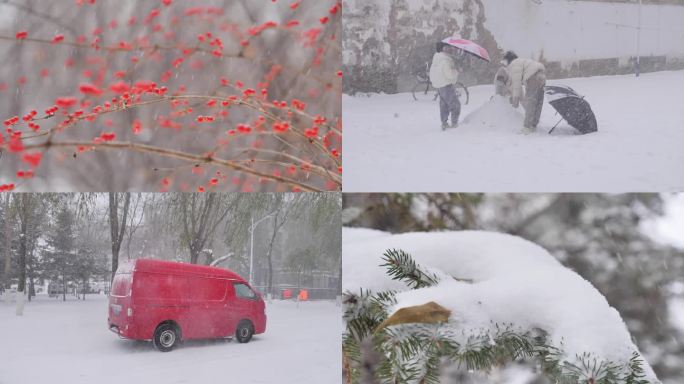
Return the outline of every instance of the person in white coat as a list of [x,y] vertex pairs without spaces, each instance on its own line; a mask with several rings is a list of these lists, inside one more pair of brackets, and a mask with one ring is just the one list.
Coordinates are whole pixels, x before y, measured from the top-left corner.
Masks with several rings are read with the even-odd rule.
[[[457,82],[459,74],[453,58],[449,53],[451,46],[439,41],[436,46],[437,51],[433,57],[432,63],[430,69],[430,80],[433,87],[437,89],[440,99],[440,116],[443,129],[456,127],[458,123],[461,107],[455,84]],[[448,124],[449,115],[451,118],[451,125]]]
[[[521,101],[525,111],[524,128],[529,131],[533,131],[537,126],[539,122],[544,99],[544,89],[546,82],[545,68],[543,64],[537,61],[524,58],[519,58],[513,51],[509,51],[504,54],[504,63],[507,63],[507,70],[509,77],[510,91],[511,95],[510,100],[513,107],[517,108]],[[525,88],[523,94],[523,85]]]

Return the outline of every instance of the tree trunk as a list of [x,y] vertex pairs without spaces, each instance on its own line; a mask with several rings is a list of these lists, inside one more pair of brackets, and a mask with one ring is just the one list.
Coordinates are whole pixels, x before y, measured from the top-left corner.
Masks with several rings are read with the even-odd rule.
[[109,210],[110,232],[112,256],[112,269],[111,280],[112,282],[118,266],[119,254],[125,231],[127,218],[130,202],[130,193],[125,194],[125,200],[123,210],[123,216],[120,224],[119,222],[118,213],[119,197],[116,193],[109,192]]
[[277,236],[279,226],[278,224],[279,210],[275,215],[274,220],[273,229],[267,252],[267,261],[268,269],[267,286],[266,291],[269,296],[269,298],[273,296],[273,268],[272,251],[274,244],[275,240]]
[[28,301],[30,302],[33,297],[35,297],[34,274],[34,267],[30,267],[33,265],[34,253],[35,244],[32,243],[30,246],[30,250],[27,249],[27,258],[26,262],[27,278],[29,283],[28,292]]
[[190,257],[190,263],[193,264],[197,264],[198,262],[200,250],[198,248],[195,243],[196,243],[195,239],[191,240],[191,246],[189,247]]
[[28,226],[26,214],[27,209],[26,205],[28,205],[27,199],[25,199],[26,195],[22,195],[23,204],[25,204],[22,208],[23,213],[24,217],[21,221],[21,234],[20,238],[19,261],[18,265],[19,271],[18,292],[25,292],[26,274],[26,264],[27,242],[27,230]]
[[[130,253],[130,248],[133,236],[135,232],[141,224],[144,217],[145,211],[147,204],[147,199],[142,197],[142,195],[138,192],[137,198],[134,205],[132,209],[130,222],[128,225],[128,235],[126,239],[126,254],[127,260],[131,260]],[[142,198],[143,204],[140,212],[141,212],[140,218],[137,224],[134,225],[135,216],[138,211],[138,207]]]
[[276,230],[278,217],[276,213],[274,225],[274,228],[269,245],[267,253],[268,271],[267,289],[266,291],[271,297],[273,294],[273,270],[272,251],[275,239],[277,235],[277,228]]
[[19,264],[19,277],[17,293],[18,297],[16,314],[19,316],[23,316],[24,297],[26,286],[26,261],[28,230],[29,208],[31,196],[27,193],[21,194],[21,218],[20,235]]
[[110,281],[113,281],[114,276],[116,271],[118,267],[118,249],[116,246],[116,240],[118,237],[119,230],[118,225],[118,199],[116,193],[110,192],[109,195],[109,212],[110,230],[110,234],[112,257],[111,261],[112,263],[112,271]]
[[222,223],[235,203],[225,207],[221,208],[220,202],[215,201],[217,194],[211,193],[206,196],[204,201],[198,204],[197,200],[201,198],[194,194],[183,194],[179,200],[179,208],[181,215],[183,233],[183,237],[187,240],[187,245],[190,256],[190,261],[193,265],[198,263],[200,254],[210,240],[218,226]]
[[268,269],[267,292],[270,298],[273,294],[273,270],[271,253],[269,251],[268,258]]
[[338,296],[342,295],[342,282],[343,274],[342,267],[340,264],[338,271],[337,294],[336,292],[337,297]]
[[30,302],[33,296],[34,298],[35,296],[35,291],[33,273],[33,269],[28,267],[29,264],[30,266],[30,262],[27,262],[27,277],[29,285],[28,288],[28,301]]
[[269,244],[267,254],[268,268],[268,272],[267,293],[272,296],[273,294],[273,266],[272,253],[275,241],[280,228],[284,225],[288,218],[288,211],[283,212],[282,217],[282,221],[279,222],[279,218],[281,213],[280,208],[276,212],[274,218],[273,230],[271,238]]
[[12,222],[10,214],[10,201],[12,194],[6,192],[4,202],[4,219],[5,223],[4,228],[5,244],[4,255],[5,259],[2,279],[0,279],[0,292],[8,285],[9,280],[9,276],[11,272],[11,263],[12,249],[11,245],[12,241]]
[[63,301],[66,301],[66,290],[67,290],[65,274],[63,273],[62,274],[63,295]]
[[25,301],[25,297],[24,292],[17,292],[16,297],[17,302],[16,311],[16,315],[18,316],[22,316],[23,314],[24,307]]
[[31,298],[36,296],[35,289],[35,285],[34,278],[31,276],[29,276],[29,292],[28,299],[30,303],[31,299]]

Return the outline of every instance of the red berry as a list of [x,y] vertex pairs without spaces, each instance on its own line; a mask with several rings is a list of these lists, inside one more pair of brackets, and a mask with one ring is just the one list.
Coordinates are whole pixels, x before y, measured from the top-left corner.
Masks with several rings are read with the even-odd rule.
[[30,165],[35,168],[38,167],[41,161],[42,157],[42,153],[40,152],[34,152],[32,153],[24,153],[22,156],[22,161]]
[[62,108],[67,108],[71,107],[77,103],[79,101],[74,97],[60,97],[55,100],[55,105]]
[[93,84],[89,83],[84,83],[79,86],[79,90],[83,93],[86,94],[90,94],[98,96],[102,94],[104,92],[103,91]]
[[138,120],[136,120],[133,122],[132,129],[133,134],[137,135],[141,133],[142,131],[142,125],[140,121]]
[[112,92],[119,94],[122,94],[129,91],[130,89],[129,85],[123,81],[119,81],[119,82],[112,83],[109,88]]

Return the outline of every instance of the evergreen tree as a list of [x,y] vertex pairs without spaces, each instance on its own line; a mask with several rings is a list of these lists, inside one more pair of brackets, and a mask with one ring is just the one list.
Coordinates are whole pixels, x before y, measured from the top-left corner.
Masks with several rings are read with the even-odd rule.
[[66,300],[67,283],[75,276],[75,270],[78,260],[78,254],[76,248],[74,225],[74,216],[67,206],[63,206],[58,210],[53,227],[46,239],[47,247],[45,254],[45,262],[48,276],[55,281],[60,281],[63,289],[63,300]]
[[88,248],[79,248],[76,255],[74,255],[74,266],[73,275],[74,279],[82,285],[83,300],[85,300],[85,296],[89,289],[88,284],[90,278],[94,276],[99,272],[93,250]]
[[312,249],[306,248],[300,248],[302,249],[297,249],[290,253],[286,261],[286,265],[290,270],[294,271],[297,277],[297,281],[298,289],[301,288],[302,281],[302,276],[314,270],[318,265],[318,259]]

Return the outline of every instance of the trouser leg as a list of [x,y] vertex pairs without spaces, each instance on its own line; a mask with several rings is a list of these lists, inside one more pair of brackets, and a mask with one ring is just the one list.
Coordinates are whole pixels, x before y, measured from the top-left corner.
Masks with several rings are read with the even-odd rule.
[[454,89],[452,102],[450,106],[451,112],[451,121],[453,125],[456,125],[458,122],[461,110],[461,104],[457,94],[456,95],[455,89]]
[[527,81],[526,88],[525,99],[523,105],[525,109],[525,115],[524,126],[528,128],[536,128],[539,122],[544,100],[544,88],[546,81],[545,73],[541,71],[534,75]]
[[438,89],[440,108],[440,117],[442,124],[446,124],[448,120],[449,114],[449,109],[447,101],[445,95],[445,91],[442,90],[445,88],[440,88]]
[[460,113],[461,105],[454,85],[449,85],[438,89],[439,94],[440,98],[440,111],[442,123],[446,123],[448,119],[449,115],[451,115],[452,124],[457,124]]

